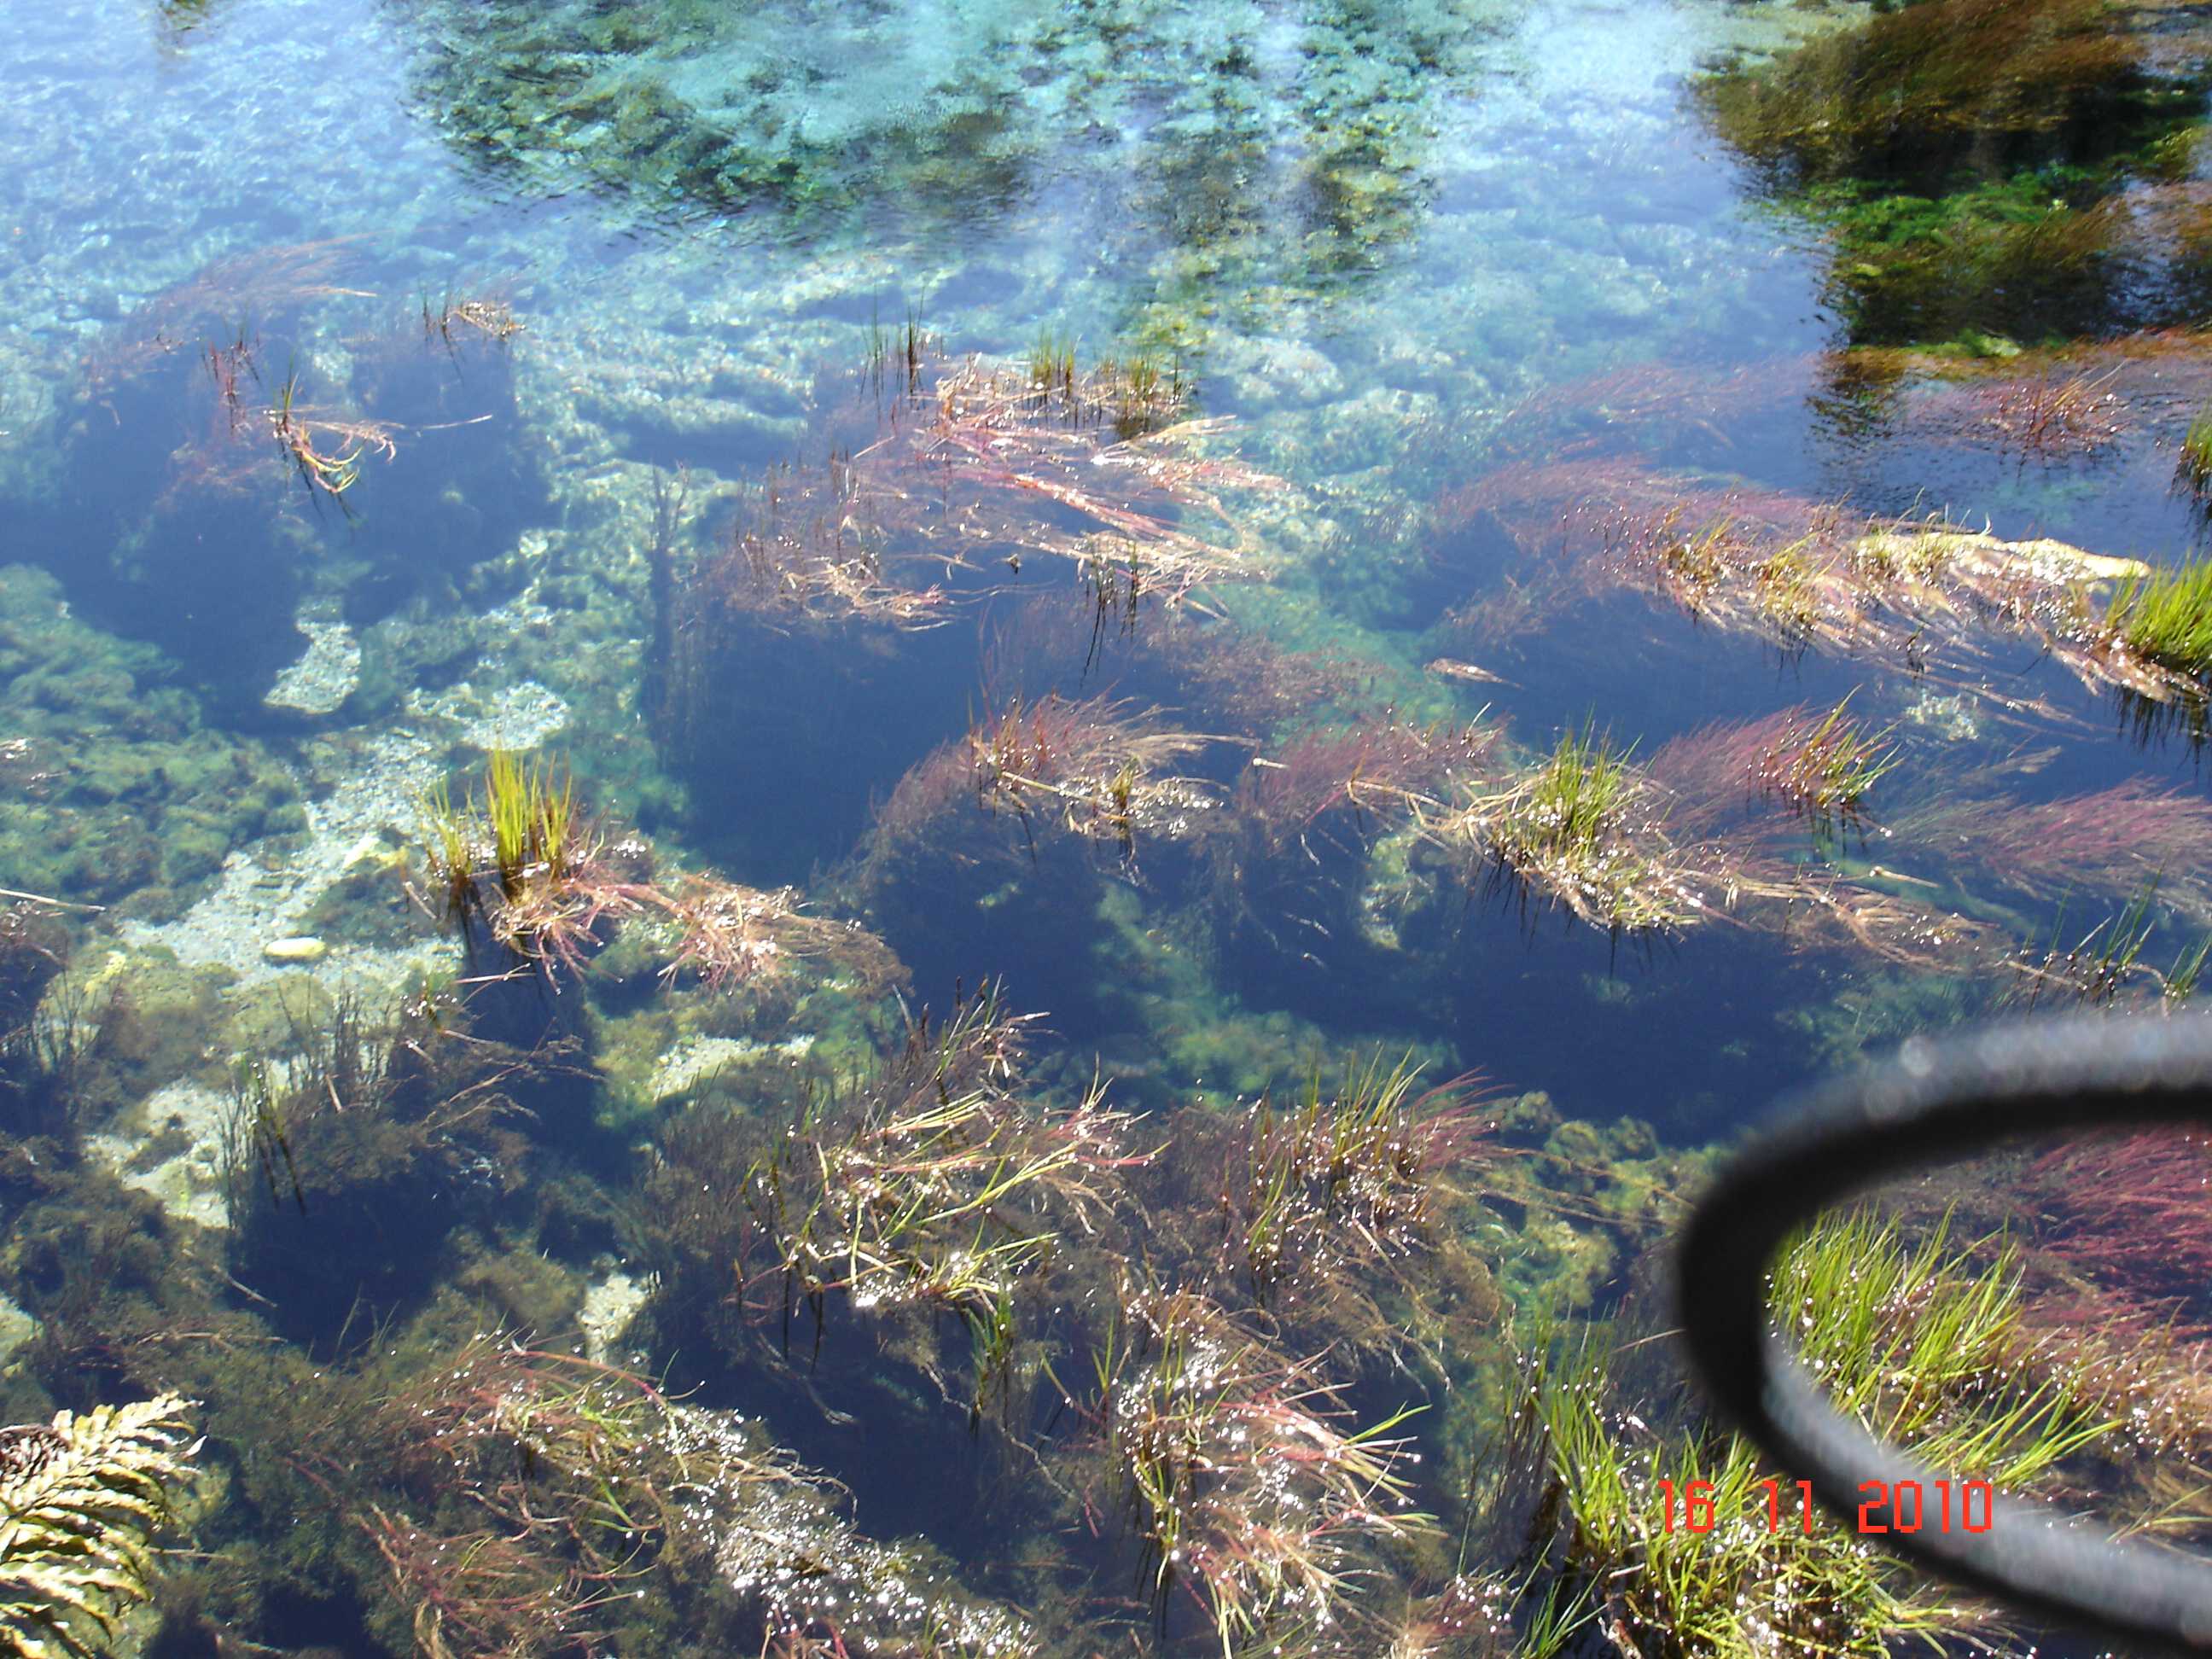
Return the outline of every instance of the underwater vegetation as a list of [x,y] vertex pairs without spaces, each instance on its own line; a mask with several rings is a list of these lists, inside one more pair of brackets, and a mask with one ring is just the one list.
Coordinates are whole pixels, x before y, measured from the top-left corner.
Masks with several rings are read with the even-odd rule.
[[2208,1222],[2203,1194],[2212,1176],[2212,1152],[2203,1135],[2191,1131],[2075,1139],[2041,1154],[2030,1170],[2032,1187],[2052,1225],[2039,1237],[2040,1247],[2109,1291],[2123,1291],[2136,1310],[2135,1323],[2146,1339],[2161,1328],[2201,1336],[2212,1329],[2212,1308],[2207,1308],[2202,1291],[2212,1276],[2212,1222]]
[[14,1659],[82,1659],[108,1651],[120,1610],[151,1596],[155,1540],[171,1523],[198,1443],[188,1445],[187,1401],[170,1394],[130,1405],[99,1407],[82,1414],[63,1410],[49,1423],[0,1429],[0,1650]]
[[1161,1599],[1180,1588],[1198,1601],[1223,1650],[1314,1638],[1351,1613],[1358,1582],[1376,1571],[1373,1544],[1433,1534],[1434,1518],[1412,1510],[1411,1440],[1389,1435],[1411,1413],[1353,1427],[1315,1361],[1290,1360],[1200,1291],[1128,1291],[1093,1357],[1096,1403],[1080,1408],[1112,1459]]
[[2169,31],[2157,10],[2087,0],[1920,0],[1815,39],[1765,64],[1736,64],[1705,78],[1698,91],[1717,131],[1761,172],[1770,192],[1824,228],[1836,245],[1827,286],[1856,343],[1970,340],[1977,331],[2033,338],[2189,320],[2203,272],[2202,191],[2173,158],[2185,155],[2206,53],[2202,36]]
[[2048,538],[2011,541],[1942,520],[1853,520],[1843,506],[1657,474],[1632,461],[1536,470],[1514,463],[1453,504],[1453,514],[1487,513],[1531,553],[1548,541],[1550,592],[1520,592],[1508,608],[1482,601],[1457,614],[1455,624],[1481,639],[1526,630],[1546,605],[1562,611],[1620,586],[1663,598],[1720,632],[1748,635],[1786,652],[1810,650],[1877,664],[1987,700],[2002,713],[2047,716],[2052,712],[2032,698],[2006,693],[1972,672],[1996,639],[2024,640],[2045,650],[2085,685],[2169,706],[2202,699],[2185,659],[2166,649],[2185,626],[2189,591],[2138,561],[2103,556]]
[[1064,1112],[1035,1114],[1010,1092],[1022,1023],[1003,1013],[994,992],[987,989],[938,1029],[917,1022],[895,1060],[868,1078],[850,1103],[810,1094],[799,1118],[743,1169],[717,1169],[722,1182],[688,1178],[725,1154],[727,1127],[709,1110],[672,1130],[662,1146],[664,1229],[676,1259],[664,1276],[707,1296],[721,1278],[717,1318],[740,1322],[724,1340],[740,1342],[743,1325],[774,1329],[785,1349],[803,1311],[818,1353],[834,1301],[876,1323],[905,1320],[925,1345],[939,1312],[958,1317],[973,1343],[975,1393],[968,1409],[978,1417],[1012,1358],[1015,1289],[1103,1199],[1102,1176],[1138,1156],[1122,1146],[1128,1122],[1093,1092]]
[[[588,193],[630,222],[767,241],[864,230],[884,241],[966,234],[981,215],[1035,213],[1064,195],[1101,195],[1100,256],[1127,304],[1152,304],[1180,322],[1217,304],[1265,311],[1283,294],[1323,290],[1370,276],[1419,225],[1454,89],[1488,59],[1492,31],[1486,17],[1443,9],[1390,21],[1347,10],[1308,20],[1299,74],[1279,73],[1261,19],[1223,16],[1194,29],[1186,15],[1146,5],[1049,19],[978,10],[945,29],[905,15],[679,15],[653,19],[586,5],[428,8],[402,20],[412,90],[464,170],[498,193]],[[1099,152],[1094,137],[1119,129],[1121,154]],[[1125,125],[1133,101],[1149,112],[1143,124]]]
[[1207,815],[1221,805],[1207,781],[1177,776],[1164,769],[1207,747],[1212,739],[1164,727],[1157,711],[1138,710],[1105,696],[1073,701],[1049,695],[1026,706],[1018,696],[975,720],[965,737],[942,746],[902,777],[876,812],[864,860],[877,871],[905,844],[927,836],[945,815],[969,802],[991,816],[1006,815],[1018,826],[1024,843],[1034,853],[1039,830],[1061,830],[1078,838],[1112,843],[1129,864],[1137,858],[1139,833],[1182,838],[1202,833]]
[[1650,802],[1638,799],[1638,778],[1611,738],[1588,728],[1564,731],[1549,756],[1522,771],[1504,790],[1469,801],[1461,812],[1431,828],[1439,840],[1479,847],[1520,881],[1562,903],[1583,921],[1613,930],[1633,933],[1679,928],[1694,920],[1698,902],[1653,858]]
[[2132,416],[2111,386],[2117,371],[2009,380],[1984,389],[1981,394],[1983,424],[2003,448],[2023,457],[2045,461],[2094,455],[2112,446],[2129,428]]
[[[237,1062],[221,1131],[221,1176],[229,1262],[281,1326],[307,1340],[326,1340],[351,1308],[332,1304],[340,1289],[373,1306],[392,1306],[426,1290],[442,1243],[455,1227],[495,1216],[533,1173],[524,1098],[563,1063],[553,1047],[526,1053],[474,1031],[465,1007],[428,994],[380,1018],[343,999],[323,1024],[295,1023],[284,1053],[255,1054]],[[409,1237],[410,1254],[393,1261],[386,1240]]]
[[[1768,1525],[1771,1474],[1749,1444],[1653,1397],[1649,1346],[1631,1317],[1538,1346],[1528,1356],[1486,1485],[1494,1549],[1522,1568],[1513,1590],[1520,1620],[1547,1624],[1573,1607],[1599,1653],[1747,1656],[1788,1649],[1876,1656],[1903,1642],[2002,1635],[1988,1611],[1916,1583],[1901,1567],[1824,1516],[1802,1529],[1790,1513],[1794,1482],[1779,1479],[1783,1525]],[[2075,1461],[2116,1441],[2119,1426],[2080,1390],[2024,1375],[2020,1356],[2030,1346],[2017,1255],[2003,1250],[1986,1263],[1950,1241],[1942,1224],[1916,1243],[1869,1212],[1827,1216],[1813,1225],[1778,1262],[1772,1305],[1805,1362],[1823,1376],[1838,1408],[1941,1467],[2008,1490],[2075,1496]],[[1694,1532],[1682,1523],[1680,1493],[1710,1496],[1710,1528]]]
[[[2154,570],[2142,514],[2196,513],[2188,422],[2212,400],[2212,352],[2182,333],[2043,346],[2048,332],[2202,313],[2192,19],[2051,0],[1936,0],[1869,18],[1706,8],[1697,43],[1819,34],[1801,53],[1709,82],[1705,106],[1785,204],[1833,231],[1835,336],[1942,347],[1808,349],[1830,327],[1796,226],[1745,213],[1634,16],[1585,53],[1529,8],[915,9],[413,0],[363,27],[196,39],[186,83],[306,100],[317,166],[276,137],[289,230],[260,229],[220,98],[149,163],[210,193],[88,235],[72,164],[33,168],[23,240],[84,239],[31,332],[95,360],[56,391],[0,349],[0,434],[46,572],[0,577],[0,1421],[191,1401],[192,1548],[143,1553],[152,1605],[72,1639],[161,1659],[212,1653],[874,1659],[1705,1658],[2000,1644],[1998,1622],[1833,1531],[1761,1528],[1767,1468],[1698,1410],[1654,1302],[1659,1250],[1737,1114],[1806,1064],[1783,1006],[1900,1036],[2003,999],[2184,1008],[2212,951],[2212,821],[2191,781],[2127,773],[2041,662],[2178,710],[2205,697],[2197,566]],[[2212,1455],[2191,1143],[2018,1160],[2027,1194],[1829,1220],[1776,1264],[1777,1317],[1868,1421],[2002,1484],[2197,1540],[2183,1486]],[[406,82],[462,165],[413,117],[356,151],[321,91]],[[342,633],[366,656],[313,706],[268,697],[275,669]],[[1703,1482],[1741,1527],[1670,1533],[1658,1481]],[[1995,455],[2011,471],[1957,513],[1905,518]],[[376,237],[228,252],[328,222]],[[60,418],[20,446],[21,387]],[[273,51],[342,70],[295,87]],[[451,275],[488,257],[514,288]]]
[[1802,179],[1845,175],[1930,173],[2008,143],[2024,150],[2063,153],[2069,144],[2096,140],[2099,128],[2142,91],[2139,46],[2100,0],[1925,0],[1881,13],[1797,48],[1773,64],[1713,76],[1702,88],[1723,134],[1745,151]]
[[1900,764],[1897,747],[1890,740],[1894,726],[1871,732],[1846,714],[1851,698],[1849,695],[1815,722],[1793,710],[1759,757],[1756,773],[1761,789],[1783,799],[1821,830],[1858,822],[1869,790]]
[[[948,356],[935,340],[916,334],[887,386],[841,374],[825,384],[806,449],[824,459],[778,470],[735,492],[735,514],[711,547],[693,559],[683,551],[693,481],[662,488],[650,556],[655,616],[641,700],[664,760],[691,790],[696,817],[741,823],[742,777],[783,779],[793,842],[838,844],[858,832],[870,793],[889,788],[915,756],[943,740],[957,715],[942,690],[968,653],[943,624],[996,595],[1066,589],[1090,599],[1094,629],[1133,628],[1139,612],[1201,608],[1208,585],[1262,577],[1257,538],[1230,502],[1234,495],[1277,488],[1277,480],[1212,451],[1227,421],[1181,416],[1188,386],[1147,381],[1139,431],[1124,437],[1115,425],[1137,397],[1126,362],[1040,383],[1029,365]],[[826,744],[816,724],[825,701],[854,711]],[[840,696],[793,698],[799,685],[839,688]]]
[[301,786],[266,742],[217,726],[159,653],[146,645],[117,640],[63,612],[64,588],[53,576],[23,564],[0,568],[0,844],[9,887],[82,905],[112,906],[127,900],[138,915],[157,915],[223,864],[234,835],[269,836],[301,826]]
[[1018,574],[1024,553],[1066,560],[1095,585],[1109,571],[1124,571],[1150,595],[1171,606],[1207,583],[1258,574],[1255,544],[1223,506],[1222,492],[1280,488],[1270,476],[1206,451],[1206,441],[1231,429],[1227,419],[1185,417],[1191,388],[1135,359],[1107,361],[1079,374],[1071,354],[1041,376],[1036,365],[953,357],[926,334],[908,346],[902,373],[889,388],[828,386],[820,421],[829,456],[820,465],[777,471],[744,492],[723,544],[690,575],[705,615],[754,615],[775,626],[875,621],[909,628],[942,620],[933,611],[1002,568]]
[[2135,780],[2088,794],[2030,803],[2010,796],[1978,796],[1962,791],[1957,798],[1919,803],[1896,814],[1892,827],[1963,872],[1978,869],[2002,884],[2039,899],[2055,900],[2075,891],[2116,900],[2130,896],[2147,879],[2156,881],[2165,901],[2200,922],[2212,922],[2212,891],[2208,891],[2200,852],[2204,834],[2212,830],[2212,807],[2193,793]]
[[887,948],[860,928],[801,914],[796,890],[752,890],[698,872],[656,873],[651,845],[581,810],[570,775],[556,762],[500,750],[489,757],[483,778],[457,806],[443,781],[421,803],[427,885],[437,902],[425,905],[457,929],[471,951],[485,945],[504,954],[511,968],[574,975],[624,927],[653,942],[663,980],[690,979],[720,990],[775,976],[792,954],[823,957],[866,984],[879,988],[904,977]]
[[546,499],[542,456],[520,443],[514,339],[521,329],[502,301],[453,295],[418,319],[388,310],[370,290],[339,280],[368,261],[358,236],[232,253],[146,300],[102,334],[86,355],[77,392],[58,409],[52,485],[15,502],[34,545],[58,545],[81,532],[99,544],[98,556],[51,560],[73,600],[103,627],[160,645],[198,685],[226,704],[258,708],[277,672],[307,647],[295,619],[315,599],[365,627],[420,595],[504,578],[482,572],[506,549],[483,533],[489,513],[536,519]]
[[[1463,1085],[1421,1091],[1411,1069],[1373,1060],[1226,1119],[1196,1110],[1164,1138],[1107,1107],[1098,1085],[1057,1109],[1036,1104],[1025,1053],[1030,1024],[989,992],[962,1001],[942,1024],[917,1022],[870,1073],[805,1084],[791,1117],[745,1125],[725,1102],[705,1099],[666,1126],[647,1188],[659,1224],[659,1328],[708,1331],[730,1362],[777,1376],[796,1407],[853,1415],[905,1371],[989,1445],[1048,1472],[1029,1499],[1107,1550],[1091,1569],[1060,1562],[1055,1595],[1113,1619],[1121,1564],[1134,1563],[1165,1626],[1233,1650],[1352,1619],[1376,1544],[1420,1534],[1401,1418],[1353,1421],[1341,1390],[1364,1372],[1388,1376],[1441,1335],[1431,1263],[1458,1255],[1444,1212],[1486,1131]],[[1476,1296],[1456,1316],[1494,1319],[1498,1304]],[[893,1373],[872,1377],[851,1361],[857,1346]],[[1462,1291],[1480,1279],[1441,1274]]]

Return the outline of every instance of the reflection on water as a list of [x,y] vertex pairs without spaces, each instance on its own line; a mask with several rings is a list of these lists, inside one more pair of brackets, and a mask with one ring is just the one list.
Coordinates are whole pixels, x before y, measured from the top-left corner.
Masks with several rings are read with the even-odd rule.
[[[1399,6],[578,3],[27,0],[0,67],[0,262],[14,325],[0,343],[0,1376],[15,1436],[0,1484],[66,1475],[9,1560],[0,1650],[399,1654],[1765,1653],[1960,1639],[1974,1618],[1840,1534],[1667,1531],[1660,1480],[1751,1498],[1776,1473],[1703,1418],[1664,1340],[1667,1237],[1716,1156],[1786,1085],[1929,1028],[2079,1004],[2191,1018],[2212,930],[2205,793],[2207,363],[2198,336],[2202,29],[2170,8],[1935,0],[1899,10],[1506,0]],[[2197,1536],[2199,1328],[2133,1274],[2189,1228],[2194,1146],[2060,1148],[1814,1231],[1783,1268],[1854,1400],[1992,1480]],[[2091,1326],[2103,1358],[2063,1362],[2052,1336]],[[2078,1212],[2091,1188],[2144,1194],[2100,1222]],[[2121,1373],[2154,1322],[2163,1369]]]

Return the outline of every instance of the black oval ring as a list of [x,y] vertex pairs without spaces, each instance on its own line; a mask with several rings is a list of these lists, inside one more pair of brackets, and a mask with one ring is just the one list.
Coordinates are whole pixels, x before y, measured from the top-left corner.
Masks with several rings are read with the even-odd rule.
[[[1786,1237],[1824,1207],[1902,1168],[1975,1152],[2007,1135],[2064,1130],[2212,1121],[2212,1017],[2087,1017],[1988,1029],[1960,1038],[1911,1040],[1888,1061],[1785,1098],[1777,1127],[1734,1160],[1689,1220],[1676,1258],[1679,1314],[1692,1362],[1711,1397],[1741,1429],[1840,1516],[1856,1520],[1859,1482],[1948,1480],[1838,1413],[1771,1328],[1765,1291],[1771,1261]],[[1887,1534],[1890,1547],[1966,1583],[2088,1632],[2184,1654],[2212,1652],[2212,1564],[2112,1539],[2011,1498],[1998,1497],[1986,1532]]]

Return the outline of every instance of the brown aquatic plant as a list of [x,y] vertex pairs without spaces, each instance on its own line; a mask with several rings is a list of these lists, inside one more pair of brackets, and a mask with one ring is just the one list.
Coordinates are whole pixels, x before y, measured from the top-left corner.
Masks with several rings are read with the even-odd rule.
[[872,867],[941,828],[947,815],[971,803],[990,815],[1009,817],[1020,828],[1024,846],[1035,852],[1038,831],[1051,830],[1117,848],[1124,860],[1134,860],[1139,834],[1178,839],[1200,833],[1220,803],[1210,784],[1166,769],[1216,740],[1167,726],[1158,714],[1105,696],[1073,700],[1049,695],[1030,702],[1017,696],[972,720],[968,732],[927,757],[903,775],[878,811],[866,857]]
[[426,337],[434,335],[450,346],[460,337],[472,333],[503,344],[527,329],[514,315],[511,305],[503,299],[488,296],[457,298],[449,292],[434,307],[426,294],[422,302],[422,317]]
[[776,626],[868,620],[908,629],[944,622],[946,606],[1030,555],[1060,560],[1122,606],[1146,594],[1175,605],[1210,582],[1256,574],[1257,543],[1224,505],[1224,493],[1279,488],[1279,480],[1206,451],[1230,422],[1189,419],[1124,438],[1066,411],[1064,384],[1047,395],[1022,368],[945,356],[924,336],[898,396],[837,414],[829,426],[857,428],[848,442],[832,439],[823,465],[779,469],[744,496],[730,536],[690,581],[691,609],[705,621],[749,615]]
[[816,960],[848,976],[861,995],[872,996],[902,981],[905,972],[883,942],[856,926],[803,914],[796,890],[755,890],[697,872],[657,875],[649,844],[587,814],[577,799],[573,781],[559,763],[495,750],[482,778],[457,806],[443,781],[424,795],[422,811],[428,894],[417,902],[458,927],[472,947],[486,937],[525,965],[580,975],[618,926],[653,928],[667,942],[663,979],[694,978],[717,991],[778,976],[795,960]]
[[1247,1109],[1219,1183],[1227,1251],[1242,1261],[1249,1291],[1262,1308],[1298,1288],[1337,1280],[1349,1270],[1395,1261],[1432,1243],[1440,1183],[1481,1152],[1491,1125],[1479,1112],[1479,1080],[1465,1076],[1423,1090],[1409,1059],[1386,1068],[1379,1054],[1364,1065],[1352,1064],[1334,1089],[1325,1088],[1318,1070],[1286,1101],[1264,1096]]
[[359,235],[252,250],[220,258],[143,304],[97,344],[88,359],[88,381],[95,398],[210,331],[240,328],[240,319],[265,320],[313,300],[336,296],[374,297],[368,292],[332,283]]
[[1355,1614],[1354,1588],[1379,1570],[1376,1546],[1432,1534],[1434,1520],[1412,1508],[1408,1440],[1392,1432],[1413,1413],[1409,1409],[1360,1428],[1323,1377],[1318,1362],[1286,1357],[1199,1291],[1125,1283],[1117,1315],[1090,1353],[1095,1383],[1079,1398],[1062,1389],[1066,1405],[1079,1413],[1108,1458],[1115,1499],[1139,1541],[1164,1615],[1184,1596],[1226,1654],[1270,1629],[1323,1628]]
[[321,415],[299,404],[297,375],[289,375],[278,387],[274,403],[252,412],[252,417],[265,423],[279,450],[309,489],[333,498],[342,497],[358,480],[362,459],[372,453],[389,460],[398,454],[392,434],[398,429],[390,422]]
[[2002,447],[2034,459],[2050,460],[2096,453],[2114,444],[2130,425],[2126,406],[2112,388],[2118,369],[2100,372],[2006,380],[1979,392],[1986,428]]
[[357,1522],[385,1566],[393,1599],[411,1609],[411,1633],[425,1659],[477,1659],[481,1656],[548,1652],[598,1644],[606,1633],[595,1627],[592,1613],[620,1594],[609,1583],[577,1583],[530,1545],[491,1525],[453,1534],[429,1528],[374,1505]]

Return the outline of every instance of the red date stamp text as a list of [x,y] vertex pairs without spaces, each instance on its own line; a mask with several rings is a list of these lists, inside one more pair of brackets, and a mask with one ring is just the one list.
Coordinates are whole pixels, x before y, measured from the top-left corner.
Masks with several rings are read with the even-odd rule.
[[[1863,1534],[1923,1531],[1985,1533],[1993,1527],[1993,1488],[1988,1481],[1884,1481],[1873,1480],[1861,1483],[1856,1530]],[[1711,1532],[1718,1521],[1712,1482],[1698,1480],[1683,1484],[1661,1480],[1664,1531]],[[1813,1532],[1814,1510],[1811,1482],[1798,1480],[1786,1498],[1784,1483],[1770,1479],[1758,1483],[1765,1494],[1765,1514],[1768,1532],[1777,1534],[1793,1522],[1807,1535]]]

